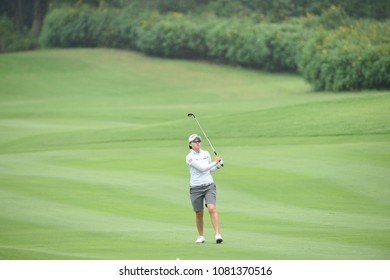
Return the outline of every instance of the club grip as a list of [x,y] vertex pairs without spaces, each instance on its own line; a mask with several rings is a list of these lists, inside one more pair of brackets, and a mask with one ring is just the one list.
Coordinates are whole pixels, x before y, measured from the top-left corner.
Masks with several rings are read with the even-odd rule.
[[[217,156],[218,155],[216,151],[214,151],[214,154]],[[224,164],[221,164],[221,166],[224,166]]]

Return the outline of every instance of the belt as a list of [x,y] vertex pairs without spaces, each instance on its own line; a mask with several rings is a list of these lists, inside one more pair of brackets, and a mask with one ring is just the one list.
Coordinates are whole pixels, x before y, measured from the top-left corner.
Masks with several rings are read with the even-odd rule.
[[208,182],[210,183],[206,183],[198,185],[190,185],[190,187],[207,187],[213,184],[215,182]]

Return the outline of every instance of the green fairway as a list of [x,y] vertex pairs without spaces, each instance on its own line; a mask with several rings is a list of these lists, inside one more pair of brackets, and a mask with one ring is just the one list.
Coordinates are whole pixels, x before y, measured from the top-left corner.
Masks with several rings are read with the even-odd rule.
[[[273,74],[200,62],[158,59],[127,51],[100,49],[59,49],[0,55],[0,259],[209,259],[390,259],[390,92],[314,93],[300,76],[286,74]],[[201,132],[193,119],[186,116],[189,111],[195,113],[211,141],[224,160],[225,167],[214,175],[218,192],[217,198],[223,244],[216,246],[209,216],[205,215],[206,244],[194,244],[197,235],[194,216],[189,199],[189,173],[184,159],[188,151],[187,139],[190,134]],[[205,140],[203,148],[212,151]]]

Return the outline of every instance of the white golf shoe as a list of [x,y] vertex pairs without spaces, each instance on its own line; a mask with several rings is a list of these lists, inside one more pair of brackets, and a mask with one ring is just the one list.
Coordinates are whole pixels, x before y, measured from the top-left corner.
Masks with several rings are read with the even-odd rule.
[[199,236],[195,242],[196,243],[204,243],[205,241],[205,237],[203,236]]
[[217,244],[219,244],[223,242],[223,239],[221,235],[219,234],[217,234],[215,238]]

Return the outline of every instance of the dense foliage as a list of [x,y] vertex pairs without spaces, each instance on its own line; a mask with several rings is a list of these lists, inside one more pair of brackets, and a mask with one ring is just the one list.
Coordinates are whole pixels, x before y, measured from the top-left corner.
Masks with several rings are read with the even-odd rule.
[[16,26],[14,22],[9,18],[5,16],[0,16],[0,52],[4,52],[24,50],[35,49],[39,46],[38,38],[35,37],[30,30],[26,30],[18,31]]
[[332,30],[327,30],[322,28],[315,32],[313,36],[308,43],[304,45],[299,62],[300,70],[305,79],[313,85],[316,90],[323,90],[340,91],[342,90],[390,88],[390,26],[383,24],[364,21],[357,21],[350,25],[346,26],[340,26],[336,29]]
[[[40,36],[40,42],[43,47],[109,47],[138,50],[147,54],[162,57],[192,59],[205,59],[218,62],[264,70],[298,72],[317,90],[352,90],[370,88],[390,88],[390,62],[389,21],[372,19],[383,19],[387,16],[380,12],[389,10],[388,1],[376,0],[360,5],[353,12],[347,4],[356,0],[341,1],[331,0],[322,1],[288,0],[265,1],[261,0],[145,0],[117,0],[113,1],[93,0],[51,1],[51,8],[45,18]],[[0,23],[0,50],[27,49],[36,46],[36,41],[23,34],[27,41],[19,40],[14,28],[8,28],[13,22],[2,16]],[[341,6],[331,6],[331,4],[341,2]]]

